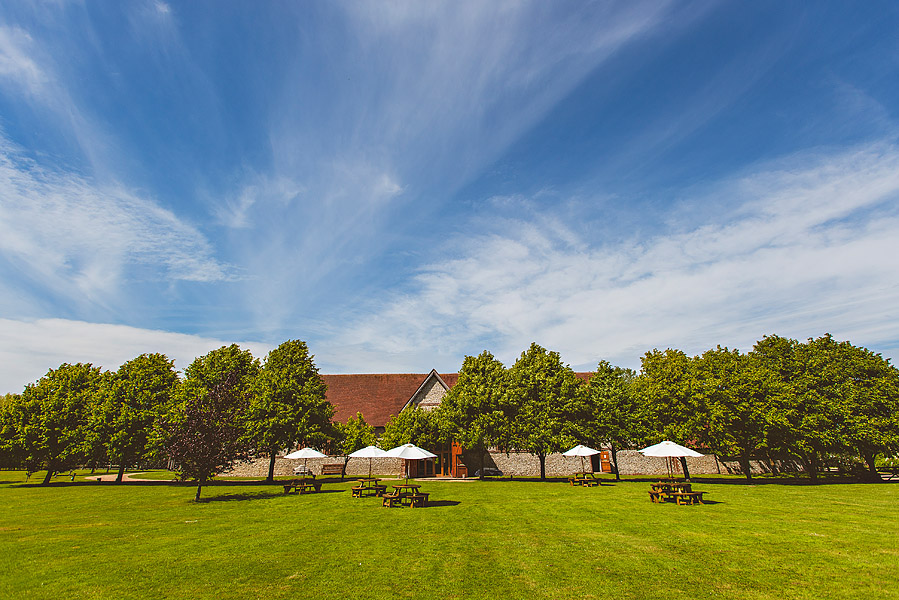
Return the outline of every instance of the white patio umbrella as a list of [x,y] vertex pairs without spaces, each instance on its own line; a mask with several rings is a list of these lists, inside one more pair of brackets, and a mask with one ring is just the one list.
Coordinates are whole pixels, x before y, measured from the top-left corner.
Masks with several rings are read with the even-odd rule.
[[306,468],[306,461],[310,458],[322,458],[327,456],[327,455],[311,448],[304,448],[285,455],[284,458],[291,459],[304,459],[304,471]]
[[[430,458],[436,458],[436,455],[413,444],[409,443],[391,449],[385,452],[384,456],[389,457],[401,458],[405,460],[422,460]],[[406,469],[406,482],[408,482],[408,469]]]
[[662,457],[666,458],[666,466],[668,467],[669,475],[671,475],[671,465],[668,458],[695,457],[701,457],[703,455],[693,450],[667,440],[659,443],[640,450],[638,451],[645,455],[643,456]]
[[582,471],[585,472],[584,457],[591,456],[601,453],[599,451],[580,444],[561,454],[564,456],[570,457],[577,456],[581,457],[582,467]]
[[369,478],[371,478],[371,471],[372,459],[378,457],[382,457],[386,455],[385,451],[375,446],[368,446],[347,455],[351,458],[369,458]]

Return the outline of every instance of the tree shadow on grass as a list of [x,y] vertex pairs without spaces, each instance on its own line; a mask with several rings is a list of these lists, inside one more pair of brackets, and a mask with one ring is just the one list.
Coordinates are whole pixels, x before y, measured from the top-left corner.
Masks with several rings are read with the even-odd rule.
[[425,508],[429,508],[436,507],[436,508],[443,507],[456,506],[460,504],[460,501],[444,500],[429,500]]
[[224,502],[235,501],[264,500],[268,500],[284,496],[280,493],[270,492],[261,492],[257,493],[246,493],[224,494],[216,496],[205,497],[201,497],[198,503]]

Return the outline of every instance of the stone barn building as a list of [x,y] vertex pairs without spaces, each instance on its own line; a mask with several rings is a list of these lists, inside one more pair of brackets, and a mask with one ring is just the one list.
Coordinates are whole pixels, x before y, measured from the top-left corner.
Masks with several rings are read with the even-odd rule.
[[[334,421],[343,423],[360,412],[368,424],[374,426],[377,434],[383,433],[390,418],[407,409],[418,407],[428,410],[436,408],[458,379],[458,373],[440,374],[434,369],[428,373],[394,374],[361,374],[321,375],[328,387],[327,398],[335,408]],[[441,448],[426,448],[438,456],[430,461],[409,461],[410,477],[427,476],[464,477],[474,475],[479,463],[478,457],[469,455],[455,443]],[[535,455],[525,452],[508,452],[493,450],[485,459],[485,467],[501,470],[506,476],[521,477],[539,476],[539,461]],[[618,463],[622,474],[663,474],[666,469],[663,459],[647,458],[635,451],[622,450],[618,454]],[[580,469],[580,459],[553,454],[546,458],[546,472],[548,477],[566,476]],[[238,465],[228,474],[244,476],[266,476],[269,459],[260,459]],[[692,473],[727,472],[714,456],[687,460]],[[400,459],[374,459],[373,471],[383,474],[398,474],[405,468]],[[594,472],[612,472],[608,451],[594,457],[591,465]],[[292,475],[294,467],[301,463],[279,457],[276,461],[275,475]],[[347,463],[347,475],[364,475],[368,470],[368,460],[358,459]],[[316,473],[320,473],[323,465],[343,462],[342,456],[322,459],[310,459],[307,464]],[[578,377],[586,382],[593,373],[577,373]]]

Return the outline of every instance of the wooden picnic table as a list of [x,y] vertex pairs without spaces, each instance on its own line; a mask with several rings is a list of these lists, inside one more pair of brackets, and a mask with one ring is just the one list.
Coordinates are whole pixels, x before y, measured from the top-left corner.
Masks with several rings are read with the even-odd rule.
[[365,495],[372,495],[379,496],[383,495],[386,490],[386,485],[378,485],[380,479],[376,478],[361,478],[357,480],[359,485],[352,487],[352,496],[361,498]]
[[567,479],[572,487],[579,485],[585,487],[601,486],[601,480],[596,478],[595,473],[591,472],[577,472]]
[[652,489],[655,491],[666,492],[674,492],[678,491],[685,492],[691,492],[692,483],[682,482],[673,482],[662,481],[650,484]]
[[321,487],[321,483],[317,482],[312,479],[295,479],[283,485],[284,493],[287,494],[292,490],[296,490],[300,494],[320,491]]
[[411,506],[416,507],[426,506],[429,494],[424,494],[419,492],[421,486],[417,484],[400,484],[392,486],[395,491],[391,494],[384,494],[382,502],[383,506],[392,507],[397,504],[401,506]]

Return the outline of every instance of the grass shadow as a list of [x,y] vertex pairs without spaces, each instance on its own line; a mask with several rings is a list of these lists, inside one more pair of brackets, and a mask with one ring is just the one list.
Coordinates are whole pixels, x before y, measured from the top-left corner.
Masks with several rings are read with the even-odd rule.
[[271,492],[261,492],[256,494],[248,493],[225,494],[221,495],[203,498],[202,496],[198,502],[199,503],[223,502],[238,501],[261,500],[268,500],[284,496],[282,494]]
[[443,500],[429,500],[426,508],[437,507],[435,508],[454,506],[461,504],[461,501]]

